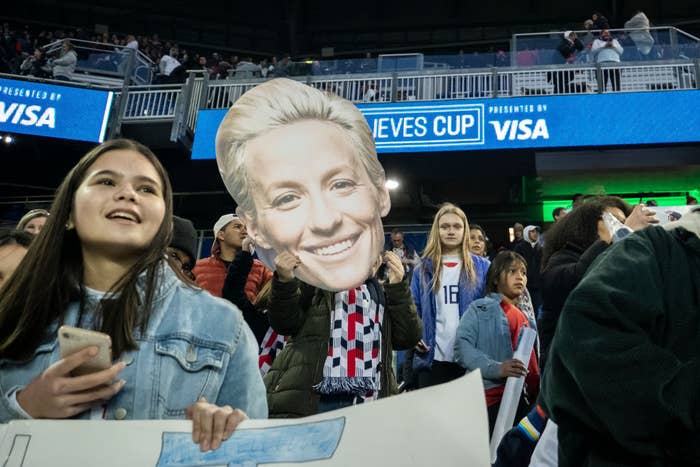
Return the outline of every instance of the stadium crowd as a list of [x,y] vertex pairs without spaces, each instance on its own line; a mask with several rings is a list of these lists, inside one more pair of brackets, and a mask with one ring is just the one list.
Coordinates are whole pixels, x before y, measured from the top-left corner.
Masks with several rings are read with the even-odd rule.
[[[370,51],[355,58],[347,58],[331,65],[317,57],[305,57],[302,61],[294,62],[288,53],[274,56],[256,56],[222,52],[201,47],[185,47],[174,41],[161,39],[158,34],[144,35],[137,34],[95,33],[80,27],[52,30],[7,23],[3,23],[0,50],[0,72],[30,75],[43,78],[50,77],[69,80],[79,59],[85,59],[93,68],[123,73],[125,69],[124,50],[131,49],[138,51],[152,63],[153,83],[172,83],[184,81],[186,70],[202,70],[212,79],[241,78],[266,78],[334,73],[369,73],[377,71],[377,60]],[[530,44],[526,39],[516,52],[515,63],[520,67],[540,64],[606,62],[668,58],[668,51],[650,29],[651,23],[645,14],[639,10],[624,26],[629,32],[608,33],[609,22],[602,14],[595,12],[578,27],[572,27],[586,32],[580,37],[570,30],[564,31],[560,43]],[[488,50],[475,50],[468,52],[461,48],[448,55],[438,57],[450,68],[505,66],[511,65],[511,55],[506,48],[489,47]],[[54,50],[49,57],[44,46],[57,42],[66,41],[68,46]],[[554,86],[561,90],[567,87],[570,79],[554,76]],[[75,50],[70,40],[91,42],[84,50]],[[614,89],[619,89],[619,72],[611,71],[611,82]]]
[[[382,220],[391,205],[370,129],[358,109],[346,100],[288,79],[271,79],[237,99],[217,134],[219,172],[238,205],[236,213],[222,212],[212,227],[214,241],[208,256],[198,259],[198,238],[192,222],[174,215],[170,176],[147,146],[128,139],[112,139],[92,149],[65,175],[49,210],[30,210],[12,230],[0,232],[0,422],[21,419],[87,419],[94,420],[186,418],[193,421],[192,439],[204,451],[217,449],[245,418],[306,416],[394,396],[402,390],[419,391],[480,370],[490,434],[498,419],[509,377],[524,380],[513,425],[501,440],[495,465],[690,465],[700,460],[698,394],[698,331],[700,327],[700,210],[669,214],[671,222],[658,226],[660,213],[651,205],[631,205],[616,196],[576,196],[571,209],[556,208],[550,229],[514,223],[512,243],[495,250],[484,228],[471,222],[458,205],[444,202],[435,213],[424,250],[419,253],[396,228],[379,259],[343,245],[384,243]],[[202,68],[215,77],[230,76],[229,70],[274,78],[287,76],[289,56],[255,64],[252,59],[199,54],[153,37],[92,35],[76,29],[69,36],[138,49],[156,61],[164,81],[180,69]],[[6,26],[2,65],[37,72],[43,68],[35,49],[67,34],[13,32]],[[101,351],[93,345],[62,355],[60,343],[68,326],[109,335],[112,350],[107,366],[87,369]],[[525,330],[535,330],[537,338],[525,361],[512,357]],[[72,48],[64,41],[62,56],[52,61],[53,77],[60,77]],[[614,55],[613,39],[601,34],[594,42]],[[608,29],[601,14],[591,17],[595,29]],[[393,368],[393,351],[402,351],[403,365]],[[338,230],[353,240],[330,241]],[[326,259],[334,254],[345,258],[340,266]],[[578,38],[567,34],[563,39],[575,49]],[[323,164],[315,164],[315,154],[324,154]]]

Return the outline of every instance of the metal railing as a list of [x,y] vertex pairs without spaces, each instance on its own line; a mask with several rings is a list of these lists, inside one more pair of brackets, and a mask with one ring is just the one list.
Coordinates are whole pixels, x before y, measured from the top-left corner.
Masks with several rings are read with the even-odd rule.
[[247,80],[234,79],[230,80],[224,80],[210,81],[206,93],[204,102],[200,104],[200,108],[207,109],[215,109],[228,108],[243,94],[250,89],[265,81],[264,79],[249,79]]
[[[321,90],[335,93],[355,103],[446,100],[617,92],[643,92],[700,89],[700,59],[676,59],[676,60],[606,64],[584,64],[519,67],[496,67],[477,69],[447,70],[327,76],[309,76],[295,79]],[[192,72],[184,85],[130,86],[126,83],[120,88],[101,87],[102,89],[115,91],[118,108],[111,128],[122,123],[145,121],[174,121],[172,139],[181,138],[187,131],[194,133],[199,109],[227,109],[245,92],[266,80],[248,79],[211,80],[199,73]],[[53,82],[41,79],[32,80],[74,86],[79,83]],[[8,78],[26,80],[31,78],[7,75]]]
[[142,88],[141,87],[129,88],[126,94],[127,99],[122,117],[122,121],[153,120],[168,120],[174,117],[177,103],[182,93],[182,86],[178,85],[161,85]]
[[394,79],[394,74],[382,73],[376,73],[372,74],[354,75],[350,77],[346,75],[338,76],[316,77],[310,77],[306,80],[307,84],[319,90],[332,93],[354,102],[379,102],[392,100],[392,83]]
[[[664,90],[681,90],[700,89],[700,58],[694,61],[684,60],[607,64],[554,65],[522,68],[498,67],[476,70],[459,70],[381,74],[350,75],[315,77],[309,76],[298,80],[323,91],[332,92],[356,103],[446,100],[549,95],[583,94],[609,92],[644,92]],[[196,126],[197,112],[202,109],[227,109],[245,92],[266,80],[261,79],[245,80],[209,80],[205,78],[196,78],[192,73],[185,87],[191,90],[190,98],[185,102],[185,128],[194,134]]]

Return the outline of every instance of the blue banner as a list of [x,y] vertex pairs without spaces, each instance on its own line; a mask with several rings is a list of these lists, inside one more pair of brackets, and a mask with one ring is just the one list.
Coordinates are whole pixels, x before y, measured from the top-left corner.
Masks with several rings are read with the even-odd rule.
[[[357,105],[366,118],[374,135],[378,153],[415,152],[432,152],[458,150],[480,150],[654,144],[700,142],[700,118],[697,110],[700,106],[700,90],[635,93],[599,94],[439,101],[366,104]],[[192,159],[215,159],[215,134],[227,110],[204,110],[199,112]]]
[[113,95],[111,92],[23,81],[0,79],[0,131],[7,132],[94,142],[103,142]]

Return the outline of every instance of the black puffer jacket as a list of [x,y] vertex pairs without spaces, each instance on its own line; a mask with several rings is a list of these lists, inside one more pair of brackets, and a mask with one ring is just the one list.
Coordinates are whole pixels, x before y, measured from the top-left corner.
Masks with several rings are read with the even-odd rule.
[[596,241],[588,249],[584,250],[579,246],[569,242],[566,246],[553,254],[549,259],[542,273],[542,291],[543,301],[541,318],[538,324],[538,328],[540,339],[540,369],[544,370],[548,351],[555,333],[555,329],[565,302],[571,292],[581,280],[591,264],[601,253],[607,249],[608,244],[602,241]]

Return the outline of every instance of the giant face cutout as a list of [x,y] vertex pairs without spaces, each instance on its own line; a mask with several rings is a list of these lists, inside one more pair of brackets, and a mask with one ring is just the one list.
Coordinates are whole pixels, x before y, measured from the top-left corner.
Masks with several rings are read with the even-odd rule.
[[[363,161],[357,144],[349,130],[334,121],[310,116],[272,127],[245,142],[243,162],[237,169],[245,174],[246,191],[232,185],[225,168],[228,161],[221,159],[234,156],[231,152],[217,155],[219,166],[230,193],[239,193],[239,198],[250,196],[249,200],[235,199],[239,205],[237,212],[245,221],[249,236],[254,239],[258,256],[269,267],[273,269],[275,255],[286,251],[299,257],[301,263],[295,270],[295,276],[303,282],[328,290],[345,290],[358,286],[375,272],[384,244],[382,218],[388,214],[390,207],[389,193],[384,186],[384,174],[379,165],[380,177],[372,176]],[[221,129],[228,123],[226,118],[217,137],[217,148],[226,132]],[[372,146],[372,154],[376,161],[376,154]]]

